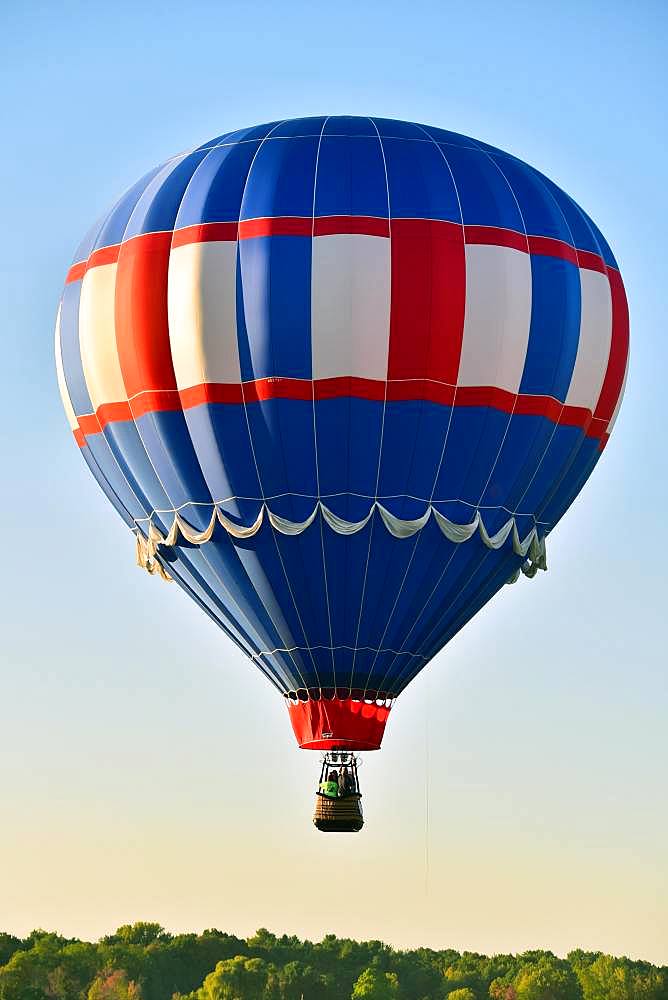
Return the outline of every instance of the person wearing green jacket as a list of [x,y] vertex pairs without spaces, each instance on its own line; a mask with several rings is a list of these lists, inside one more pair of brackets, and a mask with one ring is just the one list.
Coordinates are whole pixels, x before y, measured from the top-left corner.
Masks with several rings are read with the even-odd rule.
[[338,777],[336,770],[331,770],[327,779],[319,784],[319,792],[323,795],[329,798],[337,798],[339,794]]

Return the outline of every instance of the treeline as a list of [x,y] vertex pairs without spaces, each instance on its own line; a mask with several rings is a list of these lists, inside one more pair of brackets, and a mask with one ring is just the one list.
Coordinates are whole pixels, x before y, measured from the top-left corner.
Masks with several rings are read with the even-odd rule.
[[278,937],[263,928],[247,940],[213,929],[199,934],[169,934],[159,924],[142,922],[124,926],[95,944],[36,929],[25,940],[0,932],[0,1000],[668,1000],[668,968],[592,952],[572,951],[565,960],[543,951],[488,957],[474,953],[421,948],[407,951],[396,950],[378,941],[359,942],[330,935],[316,943],[285,935]]

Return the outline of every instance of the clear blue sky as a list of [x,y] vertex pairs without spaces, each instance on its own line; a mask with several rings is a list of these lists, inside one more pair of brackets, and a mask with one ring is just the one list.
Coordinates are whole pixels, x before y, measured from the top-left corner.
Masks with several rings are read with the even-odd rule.
[[[489,951],[583,946],[668,962],[666,573],[666,312],[666,140],[668,8],[660,2],[337,3],[5,3],[0,14],[0,111],[5,148],[0,164],[4,237],[0,245],[0,297],[4,317],[2,381],[4,565],[1,581],[0,746],[2,782],[0,928],[22,933],[36,925],[96,936],[129,919],[157,919],[177,930],[216,926],[246,934],[260,924],[317,938],[324,932]],[[370,755],[364,767],[368,826],[357,839],[321,838],[309,825],[317,757],[295,750],[284,709],[274,691],[182,594],[136,570],[131,537],[96,488],[74,446],[58,399],[52,347],[56,305],[70,257],[86,228],[122,189],[159,160],[229,129],[278,118],[321,113],[371,114],[427,122],[472,135],[515,153],[553,177],[593,216],[614,247],[626,283],[631,309],[631,365],[626,399],[608,449],[582,496],[550,539],[550,572],[506,590],[442,652],[397,704],[381,754]]]

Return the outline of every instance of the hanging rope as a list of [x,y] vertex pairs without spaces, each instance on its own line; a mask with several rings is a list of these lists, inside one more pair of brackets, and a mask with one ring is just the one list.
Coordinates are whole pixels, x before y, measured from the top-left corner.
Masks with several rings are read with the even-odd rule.
[[425,755],[424,771],[425,775],[425,827],[424,850],[424,877],[425,897],[429,896],[430,859],[429,854],[430,816],[430,785],[429,720],[430,701],[429,692],[429,677],[427,672],[425,679],[425,695],[426,703],[424,715],[425,723],[425,739],[424,743]]

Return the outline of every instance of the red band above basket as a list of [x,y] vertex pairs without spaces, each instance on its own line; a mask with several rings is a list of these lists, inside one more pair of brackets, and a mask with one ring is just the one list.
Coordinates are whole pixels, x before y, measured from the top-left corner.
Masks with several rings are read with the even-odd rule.
[[380,748],[385,726],[390,710],[389,706],[352,699],[310,699],[306,701],[288,702],[288,708],[293,729],[299,745],[303,749],[327,750],[334,749],[361,750],[375,750]]

